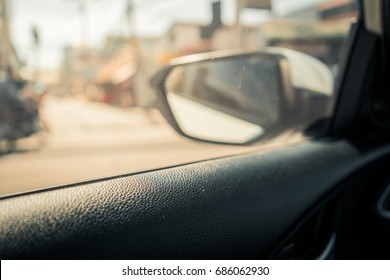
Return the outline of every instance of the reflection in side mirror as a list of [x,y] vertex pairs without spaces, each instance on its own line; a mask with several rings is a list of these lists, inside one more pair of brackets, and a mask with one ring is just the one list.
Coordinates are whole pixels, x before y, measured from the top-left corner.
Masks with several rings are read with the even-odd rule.
[[257,138],[263,134],[263,128],[260,126],[233,116],[227,114],[210,107],[194,101],[188,98],[183,97],[172,92],[168,92],[167,97],[173,113],[179,125],[183,132],[196,138],[203,139],[208,139],[217,142],[240,143],[244,143]]
[[169,105],[178,124],[184,134],[197,138],[217,142],[223,142],[239,144],[248,142],[258,138],[271,126],[278,121],[280,113],[280,77],[277,61],[271,56],[257,54],[237,56],[233,59],[230,57],[180,65],[172,69],[165,82],[165,90]]
[[[186,57],[181,59],[162,71],[158,81],[153,84],[162,96],[163,113],[172,126],[180,133],[189,137],[207,141],[235,144],[244,144],[263,137],[270,137],[279,133],[288,127],[299,125],[307,125],[321,117],[326,116],[330,98],[333,88],[333,78],[328,68],[316,59],[300,53],[284,49],[270,48],[267,52],[226,54],[211,53]],[[304,77],[297,72],[306,73]]]

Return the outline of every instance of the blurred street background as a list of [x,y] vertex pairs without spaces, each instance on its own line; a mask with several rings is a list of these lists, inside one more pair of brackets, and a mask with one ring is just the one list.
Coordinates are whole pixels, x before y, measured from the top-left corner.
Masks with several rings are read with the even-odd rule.
[[245,152],[256,148],[207,144],[189,140],[176,134],[167,124],[156,109],[156,95],[149,85],[150,78],[173,59],[184,55],[230,49],[259,50],[268,46],[285,47],[311,55],[326,64],[336,76],[339,66],[339,59],[353,18],[357,16],[357,3],[353,0],[196,0],[31,0],[0,0],[0,78],[24,86],[16,93],[21,100],[33,99],[37,101],[41,126],[37,132],[30,136],[17,139],[12,150],[6,149],[0,134],[0,196],[16,192],[153,169]]

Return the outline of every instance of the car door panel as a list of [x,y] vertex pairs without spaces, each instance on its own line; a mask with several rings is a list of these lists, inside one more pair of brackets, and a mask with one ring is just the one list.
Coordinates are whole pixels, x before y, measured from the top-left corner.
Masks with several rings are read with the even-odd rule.
[[0,258],[5,259],[14,258],[99,259],[232,259],[267,258],[273,250],[272,258],[285,258],[277,251],[291,231],[313,213],[318,213],[328,202],[332,194],[339,192],[343,188],[341,182],[367,165],[385,156],[390,151],[387,147],[370,152],[360,152],[346,141],[313,141],[269,152],[261,151],[244,155],[224,158],[143,173],[71,185],[2,198],[0,202]]

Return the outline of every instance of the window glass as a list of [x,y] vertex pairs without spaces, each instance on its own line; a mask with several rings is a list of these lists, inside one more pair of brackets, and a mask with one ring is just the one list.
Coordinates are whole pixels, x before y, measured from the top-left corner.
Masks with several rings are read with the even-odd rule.
[[[313,114],[322,110],[325,116],[331,115],[334,98],[333,83],[339,73],[340,63],[352,20],[358,16],[358,6],[354,0],[219,0],[17,0],[0,0],[0,195],[165,167],[245,152],[302,138],[301,133]],[[181,136],[172,129],[157,109],[158,95],[150,85],[150,80],[156,72],[181,56],[218,51],[238,50],[242,53],[258,51],[271,53],[288,58],[288,68],[294,69],[291,78],[296,109],[303,113],[295,116],[299,129],[290,130],[288,135],[280,135],[265,142],[244,146],[235,146],[197,142]],[[278,77],[269,74],[278,67],[272,59],[259,64],[256,56],[237,63],[227,60],[216,61],[207,68],[212,74],[203,84],[189,79],[175,85],[181,93],[189,86],[193,88],[207,87],[225,92],[225,100],[200,89],[197,96],[223,112],[230,112],[235,117],[261,125],[255,130],[265,135],[268,126],[279,121],[278,112],[283,110],[280,96],[257,93],[259,86],[251,81],[264,82],[274,93],[282,90]],[[202,69],[194,65],[187,73],[201,73]],[[232,102],[237,102],[246,110],[244,115]],[[330,72],[328,76],[317,70],[324,66]],[[238,93],[230,87],[237,84],[240,89]]]

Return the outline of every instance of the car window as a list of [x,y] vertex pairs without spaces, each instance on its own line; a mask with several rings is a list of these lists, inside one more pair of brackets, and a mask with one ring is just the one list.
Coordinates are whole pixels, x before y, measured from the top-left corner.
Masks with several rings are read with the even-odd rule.
[[[203,0],[73,0],[1,0],[0,89],[0,195],[159,168],[246,152],[265,147],[276,146],[308,137],[301,133],[310,125],[331,115],[334,101],[333,82],[338,75],[351,24],[358,15],[358,4],[352,0],[223,0],[219,1]],[[234,125],[222,133],[238,134],[239,126],[246,121],[259,138],[251,145],[226,145],[195,141],[181,136],[173,130],[158,109],[159,95],[149,81],[158,71],[184,55],[234,50],[240,53],[259,52],[274,58],[284,58],[291,72],[291,85],[295,102],[289,118],[295,121],[294,126],[276,130],[281,118],[279,113],[288,97],[266,93],[282,91],[278,77],[272,74],[277,67],[273,60],[261,60],[254,56],[242,61],[218,60],[204,69],[199,65],[185,68],[187,77],[172,87],[181,96],[173,102],[180,108],[172,108],[173,114],[186,110],[188,103],[183,98],[190,88],[196,91],[191,102],[198,102],[198,109],[205,106],[218,111],[218,119],[235,118]],[[200,79],[203,70],[203,82],[188,78],[195,72]],[[210,113],[200,128],[206,130],[206,124],[212,120]],[[170,75],[183,76],[183,67]],[[319,70],[327,68],[329,75]],[[233,123],[225,122],[228,127]]]

